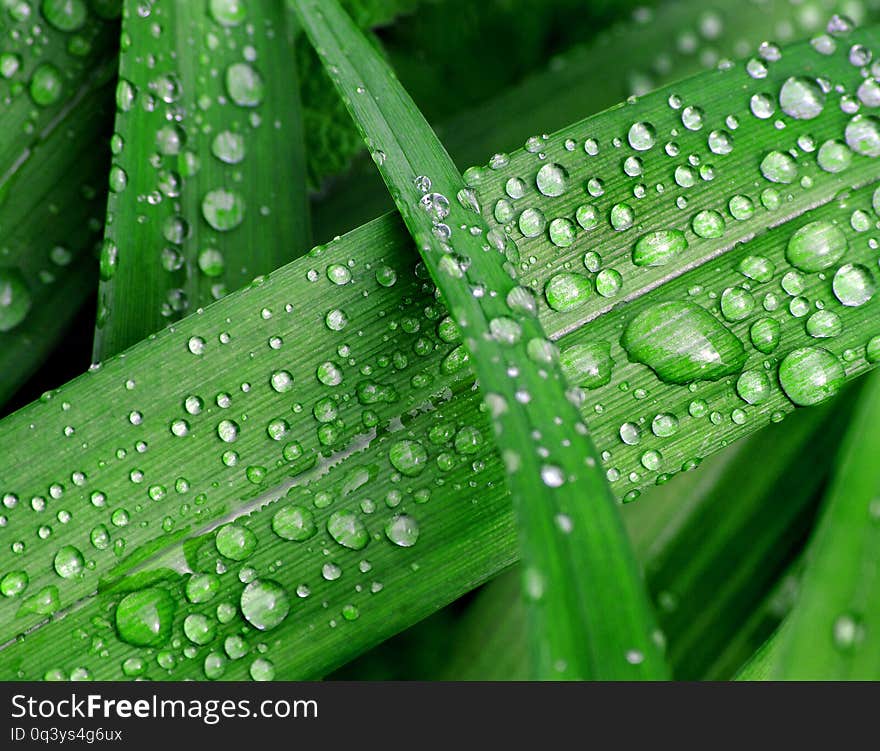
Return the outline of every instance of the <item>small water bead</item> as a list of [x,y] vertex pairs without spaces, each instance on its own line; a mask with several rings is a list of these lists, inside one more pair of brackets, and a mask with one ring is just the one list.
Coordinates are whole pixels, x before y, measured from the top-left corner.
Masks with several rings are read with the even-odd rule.
[[539,170],[536,177],[536,185],[539,191],[544,195],[550,197],[557,197],[563,195],[566,189],[567,172],[561,165],[554,163],[549,163],[542,166]]
[[125,595],[120,601],[115,612],[115,623],[117,632],[121,640],[131,645],[141,647],[159,647],[166,643],[171,636],[173,616],[176,610],[176,602],[166,590],[158,588],[148,588]]
[[274,680],[275,674],[275,669],[274,665],[270,660],[263,658],[256,658],[249,668],[249,674],[254,681],[270,681]]
[[610,382],[613,366],[613,362],[610,352],[610,344],[607,342],[578,343],[569,347],[560,354],[560,361],[565,375],[569,383],[585,388],[594,389],[606,385]]
[[619,435],[622,442],[628,445],[637,445],[641,439],[641,431],[636,423],[628,422],[621,425],[619,431]]
[[83,555],[76,547],[68,545],[61,548],[57,551],[53,562],[53,566],[57,574],[61,577],[66,579],[78,577],[82,572],[85,566],[85,561]]
[[203,614],[190,614],[185,619],[183,625],[184,634],[193,643],[199,645],[204,645],[210,643],[213,639],[216,633],[216,625]]
[[868,213],[859,209],[852,212],[850,219],[850,225],[856,232],[867,232],[873,225],[873,221]]
[[644,468],[650,471],[658,471],[662,465],[662,456],[660,452],[652,449],[644,452],[640,458],[640,462]]
[[211,150],[213,155],[222,162],[229,164],[238,164],[245,158],[246,150],[244,137],[240,134],[225,130],[215,135],[211,143]]
[[551,221],[549,226],[548,233],[550,239],[553,244],[558,247],[568,247],[574,242],[576,235],[575,225],[569,219],[563,218],[556,218]]
[[524,182],[521,178],[515,177],[510,177],[505,184],[505,191],[510,198],[515,199],[521,198],[525,193],[525,189],[526,187]]
[[598,226],[600,220],[598,211],[595,206],[588,204],[582,204],[576,210],[575,217],[578,224],[585,230],[591,230]]
[[342,331],[348,323],[348,316],[342,309],[333,309],[326,314],[325,321],[327,328],[333,331]]
[[725,155],[731,153],[733,149],[733,138],[730,133],[724,130],[713,130],[708,137],[708,145],[710,150],[717,155]]
[[612,207],[610,214],[610,221],[613,228],[617,231],[625,230],[632,226],[635,216],[633,209],[627,204],[617,204]]
[[317,528],[312,511],[303,506],[294,504],[282,507],[274,515],[272,521],[272,528],[276,535],[286,540],[301,542],[315,536]]
[[814,338],[832,338],[838,336],[842,331],[842,323],[840,317],[832,311],[825,310],[821,310],[814,313],[807,319],[806,326],[806,330],[809,335]]
[[239,226],[244,219],[245,207],[244,200],[237,192],[223,188],[218,188],[207,193],[202,201],[202,213],[205,219],[211,227],[218,231],[229,231]]
[[625,174],[630,177],[637,177],[643,174],[643,163],[641,159],[635,156],[631,156],[624,159],[623,170]]
[[565,482],[565,477],[561,468],[555,465],[546,464],[541,466],[540,474],[542,481],[547,487],[554,488],[560,488]]
[[209,5],[210,13],[213,19],[221,25],[230,27],[240,25],[246,17],[247,3],[242,0],[210,0]]
[[866,358],[867,362],[872,364],[880,362],[880,334],[871,338],[866,345]]
[[724,290],[721,296],[720,305],[722,314],[726,320],[733,322],[742,320],[748,317],[754,310],[756,306],[754,298],[750,292],[741,287],[732,287]]
[[215,540],[217,551],[224,557],[237,561],[243,561],[250,557],[256,549],[258,542],[256,535],[248,528],[234,523],[223,525],[218,531]]
[[846,651],[851,650],[864,640],[864,627],[858,618],[850,614],[844,614],[835,619],[832,628],[832,639],[834,644],[838,649]]
[[704,113],[701,108],[694,106],[687,106],[682,110],[681,117],[682,124],[689,130],[694,131],[700,130],[703,126],[704,117]]
[[775,267],[773,263],[764,256],[747,256],[739,264],[738,269],[744,276],[760,283],[765,283],[771,281],[775,272]]
[[834,265],[841,259],[848,249],[848,244],[846,236],[841,229],[831,222],[822,220],[811,222],[797,230],[790,239],[786,251],[786,259],[794,266],[804,271],[815,272],[826,269]]
[[16,74],[20,68],[21,64],[21,60],[19,56],[11,53],[2,53],[0,56],[0,76],[8,80]]
[[206,677],[210,680],[218,680],[224,676],[226,667],[227,660],[223,655],[213,652],[206,656],[203,665],[203,669]]
[[256,579],[248,584],[242,593],[240,600],[240,606],[242,614],[247,621],[256,628],[262,631],[270,630],[281,624],[287,616],[290,608],[288,596],[283,586],[276,581],[269,579]]
[[796,162],[789,154],[778,151],[770,151],[763,159],[760,165],[760,169],[761,173],[768,181],[783,184],[791,184],[797,179],[798,169]]
[[273,441],[280,441],[287,437],[290,430],[290,425],[284,418],[275,418],[268,423],[266,429],[267,434]]
[[873,296],[876,290],[876,285],[869,269],[859,264],[846,264],[837,270],[834,276],[832,284],[834,295],[842,305],[849,307],[858,307],[869,301]]
[[805,288],[805,277],[797,271],[792,270],[783,275],[781,282],[781,286],[786,293],[793,297],[801,295]]
[[623,284],[623,278],[620,272],[614,269],[604,269],[598,273],[595,281],[596,291],[603,297],[609,298],[618,294]]
[[420,528],[416,519],[411,516],[404,514],[393,516],[386,524],[384,530],[387,539],[394,544],[400,547],[411,547],[415,545],[418,540],[420,533]]
[[880,118],[873,115],[860,115],[854,115],[845,128],[845,139],[850,148],[857,153],[871,158],[880,156]]
[[553,276],[546,284],[544,292],[548,304],[553,310],[561,312],[572,310],[584,304],[589,298],[591,294],[591,287],[590,280],[584,275],[571,272],[563,272]]
[[322,567],[322,577],[327,581],[334,581],[338,579],[342,576],[342,570],[336,563],[325,563]]
[[653,370],[661,380],[669,383],[686,384],[699,380],[714,380],[741,371],[747,356],[742,342],[702,307],[687,302],[664,302],[647,308],[633,318],[626,326],[621,341],[631,360],[644,364]]
[[793,403],[799,406],[808,406],[822,402],[836,394],[845,382],[845,370],[837,357],[827,350],[819,347],[807,347],[792,351],[785,357],[779,366],[779,381],[784,392]]
[[599,178],[594,177],[587,180],[587,192],[595,198],[604,195],[605,189],[603,180]]
[[632,256],[633,263],[637,266],[659,266],[667,264],[688,247],[688,243],[684,233],[679,230],[667,229],[653,231],[641,236],[634,245]]
[[857,91],[858,98],[865,106],[873,108],[880,106],[880,81],[875,77],[866,79],[862,82]]
[[782,85],[779,95],[779,103],[781,108],[787,115],[800,120],[808,120],[816,118],[822,113],[825,102],[825,94],[816,80],[804,77],[789,77]]
[[232,420],[225,419],[220,422],[217,427],[217,433],[221,440],[227,443],[232,443],[236,441],[238,437],[240,428],[236,422]]
[[852,153],[847,145],[837,140],[828,140],[820,146],[817,156],[817,163],[822,170],[831,173],[837,173],[846,169],[850,166],[852,159]]
[[588,251],[584,256],[583,262],[586,269],[594,274],[599,271],[601,267],[601,257],[596,251]]
[[645,122],[636,122],[630,127],[627,137],[630,146],[637,151],[644,151],[648,150],[654,145],[655,141],[656,132],[652,124]]
[[754,79],[762,79],[767,77],[768,69],[765,63],[761,60],[757,58],[751,58],[746,65],[746,70],[749,76]]
[[416,477],[422,473],[427,463],[427,452],[421,442],[410,440],[401,440],[392,445],[389,451],[389,460],[393,467],[402,474],[409,477]]
[[30,579],[25,571],[12,571],[5,574],[0,581],[0,593],[5,597],[9,598],[17,596],[24,592],[27,587]]
[[692,228],[695,234],[701,238],[712,239],[723,237],[725,225],[723,217],[719,212],[712,210],[705,210],[696,214],[692,221]]
[[772,117],[775,112],[776,108],[774,100],[769,94],[763,93],[757,93],[751,96],[749,104],[750,110],[754,116],[760,119],[768,119]]
[[30,80],[29,93],[35,104],[44,107],[57,103],[61,98],[63,90],[63,80],[60,71],[53,65],[49,63],[43,63],[35,69]]
[[265,87],[260,74],[249,63],[234,63],[227,68],[225,76],[226,88],[231,100],[240,107],[257,107],[264,99]]
[[515,214],[515,209],[512,203],[505,199],[499,199],[495,205],[493,213],[496,221],[502,224],[506,224],[514,218]]
[[365,525],[353,511],[335,511],[329,518],[327,524],[327,530],[331,537],[341,546],[353,550],[361,550],[368,544],[370,537]]
[[214,598],[219,591],[220,587],[220,580],[218,576],[209,573],[193,574],[187,582],[185,593],[188,600],[192,603],[197,604],[207,602]]
[[751,405],[759,404],[765,401],[770,395],[770,381],[766,374],[757,370],[749,370],[743,372],[738,379],[736,385],[737,394],[746,402]]
[[692,187],[696,182],[697,178],[695,173],[689,166],[679,165],[674,172],[674,179],[677,185],[686,188]]
[[32,302],[32,297],[24,278],[17,269],[0,269],[0,332],[6,332],[12,330],[24,320],[31,308]]
[[518,222],[519,228],[524,237],[536,237],[543,233],[547,223],[544,214],[538,209],[530,208],[523,211],[520,215]]

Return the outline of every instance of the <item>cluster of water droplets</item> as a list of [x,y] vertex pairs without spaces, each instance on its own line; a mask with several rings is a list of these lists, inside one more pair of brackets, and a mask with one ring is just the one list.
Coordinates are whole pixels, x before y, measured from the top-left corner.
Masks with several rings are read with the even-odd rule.
[[[262,21],[259,30],[248,18],[247,5],[237,0],[212,0],[207,7],[214,24],[198,31],[198,70],[184,82],[175,54],[163,52],[140,59],[128,54],[116,89],[117,131],[111,142],[114,162],[110,172],[111,210],[136,210],[138,224],[145,225],[145,232],[160,233],[155,260],[168,275],[160,316],[173,320],[187,313],[196,301],[190,300],[192,276],[202,277],[195,286],[201,303],[220,298],[226,293],[228,274],[245,279],[257,273],[244,265],[228,270],[224,250],[227,236],[250,217],[265,217],[271,212],[267,206],[248,206],[240,185],[247,177],[249,145],[258,129],[279,128],[280,122],[264,123],[262,105],[266,96],[266,84],[260,71],[259,53],[265,37],[273,38],[276,30]],[[129,238],[119,236],[111,223],[101,253],[101,279],[111,283]],[[152,132],[155,137],[148,163],[134,165],[128,155],[124,124],[130,122],[132,132]],[[161,38],[166,32],[163,6],[144,2],[138,13],[139,33]],[[106,320],[111,299],[105,286],[100,297],[99,326]],[[197,201],[200,217],[198,226],[191,225],[193,213],[184,207],[184,202]]]

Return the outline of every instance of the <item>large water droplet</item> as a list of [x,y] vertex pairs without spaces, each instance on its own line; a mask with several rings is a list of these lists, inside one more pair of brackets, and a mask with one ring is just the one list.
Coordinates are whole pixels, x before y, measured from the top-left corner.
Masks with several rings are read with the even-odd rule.
[[876,285],[869,269],[861,264],[846,264],[837,270],[833,279],[832,287],[835,296],[842,305],[849,307],[858,307],[869,301],[873,296],[876,290]]
[[385,526],[385,533],[387,538],[393,543],[401,547],[411,547],[415,545],[418,539],[420,532],[418,522],[411,516],[405,514],[401,514],[393,517]]
[[246,63],[235,63],[228,67],[226,73],[226,87],[230,97],[235,104],[244,107],[256,107],[262,102],[264,95],[264,84],[260,75],[252,66]]
[[631,360],[644,364],[653,370],[661,380],[672,383],[685,384],[700,380],[714,380],[740,371],[747,358],[743,343],[707,311],[695,304],[683,302],[666,302],[647,308],[631,320],[624,331],[621,341]]
[[566,189],[566,181],[567,175],[565,170],[561,165],[554,163],[550,163],[542,166],[539,170],[536,177],[536,184],[539,191],[544,195],[550,197],[557,197],[562,195]]
[[273,531],[282,539],[296,541],[303,541],[310,538],[316,534],[317,529],[312,512],[308,508],[298,505],[289,505],[278,510],[273,517],[272,524]]
[[563,351],[560,355],[560,362],[567,380],[570,384],[592,389],[598,388],[607,384],[610,380],[613,367],[613,363],[610,353],[610,344],[603,341],[598,342],[574,344]]
[[244,219],[245,207],[244,200],[237,192],[221,188],[207,192],[202,202],[202,212],[205,219],[211,227],[219,231],[229,231],[240,225]]
[[257,547],[257,537],[249,528],[236,524],[227,524],[220,528],[216,536],[215,543],[218,552],[225,557],[238,561],[244,560],[251,556]]
[[779,367],[779,376],[780,384],[788,397],[795,405],[808,406],[819,403],[831,397],[837,393],[845,381],[845,370],[837,357],[827,350],[819,347],[808,347],[792,351],[784,358]]
[[584,275],[571,272],[563,272],[552,276],[545,286],[545,297],[549,306],[555,311],[568,311],[584,304],[591,294],[591,287],[589,279]]
[[804,271],[814,272],[829,268],[842,258],[848,247],[846,235],[835,225],[827,221],[814,221],[802,227],[795,232],[790,239],[786,251],[786,258],[794,266]]
[[845,129],[845,139],[850,148],[857,153],[871,157],[880,156],[880,118],[873,115],[859,115],[854,116],[847,125]]
[[327,531],[338,544],[348,549],[357,550],[363,549],[369,543],[369,534],[364,524],[353,511],[335,511],[329,518],[327,524]]

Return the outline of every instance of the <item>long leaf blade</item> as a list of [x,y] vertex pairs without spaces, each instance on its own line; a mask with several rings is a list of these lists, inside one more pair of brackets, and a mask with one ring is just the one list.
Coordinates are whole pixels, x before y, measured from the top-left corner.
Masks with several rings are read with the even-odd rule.
[[494,422],[495,442],[506,463],[508,482],[519,524],[535,677],[577,679],[660,678],[666,674],[662,654],[654,638],[653,618],[620,520],[601,472],[599,459],[582,422],[565,394],[566,384],[536,317],[532,298],[512,277],[502,248],[490,248],[486,223],[474,217],[479,210],[468,205],[467,188],[447,153],[394,75],[336,2],[296,2],[302,23],[374,153],[380,170],[432,276],[462,332]]
[[94,353],[95,362],[127,348],[190,310],[195,310],[288,261],[309,247],[309,228],[302,127],[297,90],[292,27],[281,3],[265,0],[244,4],[176,1],[152,5],[146,14],[138,2],[125,2],[124,25],[125,44],[120,61],[114,161],[111,172]]

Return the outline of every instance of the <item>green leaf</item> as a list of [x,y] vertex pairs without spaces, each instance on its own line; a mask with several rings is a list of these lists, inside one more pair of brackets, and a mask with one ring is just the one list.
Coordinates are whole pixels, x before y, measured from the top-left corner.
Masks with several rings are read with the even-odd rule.
[[[768,0],[756,3],[733,0],[713,0],[709,3],[684,0],[663,3],[662,8],[644,7],[632,17],[600,32],[593,41],[577,45],[553,58],[522,81],[459,113],[442,112],[435,120],[428,117],[450,155],[461,168],[486,162],[493,153],[517,149],[532,135],[551,132],[612,105],[742,55],[742,50],[755,49],[772,28],[772,39],[779,45],[815,35],[833,12],[844,12],[861,24],[879,17],[880,3],[873,0],[864,3],[826,1],[801,4],[785,0]],[[394,207],[373,164],[364,159],[356,168],[336,180],[328,193],[312,204],[315,237],[327,238],[342,234]],[[391,59],[408,90],[421,81],[410,73],[410,59],[386,38]],[[424,101],[432,90],[451,88],[445,80],[446,66],[424,64]],[[466,55],[468,70],[481,67],[472,63],[475,54],[503,61],[507,58],[492,47],[483,45]],[[579,23],[588,14],[582,9],[575,14],[556,14],[557,19],[575,15]],[[425,55],[416,42],[411,42],[415,58]],[[553,14],[555,4],[543,3],[543,9]],[[620,49],[626,49],[626,64],[621,64]],[[509,35],[498,34],[499,43],[506,44]],[[419,13],[410,22],[421,25]],[[535,12],[527,14],[532,25]]]
[[165,325],[303,253],[309,244],[309,229],[301,119],[298,100],[291,25],[281,4],[267,0],[249,3],[175,1],[151,6],[150,13],[138,13],[136,1],[125,3],[120,79],[116,94],[117,114],[106,233],[101,258],[101,279],[94,355],[96,362],[131,345]]
[[[624,507],[624,518],[632,542],[644,569],[676,679],[699,680],[773,589],[795,554],[815,510],[815,495],[829,473],[833,449],[845,428],[852,400],[847,396],[821,408],[797,413],[780,425],[773,425],[704,462],[698,471],[677,476],[668,483],[648,490],[639,502]],[[456,627],[447,629],[441,649],[447,658],[437,677],[448,680],[519,680],[528,676],[524,612],[517,600],[516,575],[504,574],[482,591]],[[396,663],[401,655],[390,651],[388,659]],[[392,674],[395,679],[415,676]],[[784,495],[784,507],[777,500]]]
[[[0,677],[20,678],[85,669],[96,679],[205,677],[221,654],[227,680],[266,675],[266,661],[273,662],[275,678],[319,677],[494,576],[517,558],[514,524],[501,462],[491,447],[491,427],[455,333],[423,270],[413,273],[415,250],[397,216],[371,222],[158,334],[0,422],[0,497],[6,522],[0,529],[0,573],[26,573],[27,589],[0,602]],[[785,256],[793,233],[812,221],[835,222],[848,242],[842,261],[874,269],[875,257],[864,222],[876,222],[873,185],[849,192],[838,190],[876,178],[876,159],[856,153],[848,170],[831,174],[816,167],[816,152],[797,152],[803,185],[771,185],[758,170],[766,150],[794,148],[807,128],[817,142],[844,138],[849,116],[831,94],[821,116],[805,123],[776,112],[784,130],[764,121],[754,124],[746,106],[752,91],[779,92],[786,78],[811,70],[852,92],[864,80],[847,56],[856,42],[877,49],[877,31],[867,29],[836,40],[836,55],[823,57],[808,45],[787,46],[762,80],[750,79],[743,64],[685,81],[584,121],[544,143],[552,160],[558,143],[571,154],[569,191],[605,174],[602,214],[640,179],[624,178],[615,156],[633,121],[653,121],[658,137],[676,127],[679,158],[654,149],[648,155],[665,187],[636,202],[645,229],[659,229],[671,218],[713,207],[727,218],[721,256],[684,229],[692,247],[651,290],[639,285],[640,272],[623,255],[618,268],[640,295],[625,306],[602,305],[587,327],[542,305],[540,319],[583,391],[581,414],[589,426],[616,499],[633,500],[638,493],[795,409],[775,378],[779,366],[793,350],[819,346],[845,363],[845,379],[852,379],[874,366],[878,296],[859,306],[841,305],[834,293],[835,266],[823,273],[795,271]],[[742,342],[748,356],[743,372],[767,373],[769,392],[752,375],[684,385],[662,383],[647,366],[629,361],[618,342],[626,326],[641,311],[669,301],[689,301],[709,312]],[[134,647],[118,639],[114,615],[130,573],[163,575],[154,585],[175,595],[171,640],[161,648]],[[281,583],[291,609],[283,623],[262,632],[237,611],[248,577]],[[585,230],[567,250],[532,237],[525,252],[537,290],[598,245]],[[674,186],[673,170],[692,153],[715,165],[715,177],[696,190]],[[370,535],[363,549],[346,548],[327,530],[332,514],[349,512]],[[400,441],[419,441],[429,456],[421,475],[409,478],[390,463]],[[705,137],[732,113],[741,120],[734,153],[711,157]],[[218,550],[218,526],[232,522],[256,536],[257,548],[244,545],[238,561]],[[725,290],[746,286],[757,303],[745,319],[729,322],[720,312]],[[704,106],[704,130],[686,132],[668,100],[672,93]],[[733,220],[721,181],[732,188],[741,179],[756,211],[749,223]],[[188,615],[205,615],[215,624],[214,638],[205,644],[192,643],[182,629]],[[401,514],[418,522],[417,544],[403,548],[386,537]],[[611,171],[600,173],[595,161],[563,147],[569,137],[580,143],[598,139]],[[69,545],[82,552],[84,567],[68,579],[56,573],[55,556]],[[297,542],[297,517],[290,505],[308,508],[315,524],[313,537]],[[188,599],[185,590],[205,585],[190,572],[216,575],[218,587]],[[629,422],[639,428],[638,443],[623,443],[619,429]],[[801,316],[804,300],[837,316]],[[776,188],[780,205],[759,201],[764,188]],[[596,227],[602,237],[634,236],[640,227],[615,233]],[[601,369],[573,356],[599,352]],[[730,86],[745,87],[737,100],[716,93]],[[491,206],[503,197],[483,194],[482,205]],[[535,177],[536,168],[507,177]]]
[[[662,678],[665,674],[663,659],[654,638],[653,618],[619,516],[601,473],[599,458],[575,409],[566,396],[566,385],[553,350],[535,316],[536,304],[532,294],[511,277],[516,247],[499,232],[492,236],[474,199],[442,145],[394,75],[337,3],[294,2],[301,21],[362,132],[427,267],[463,337],[492,419],[496,445],[506,466],[506,476],[518,521],[535,677],[574,679]],[[389,459],[405,475],[420,474],[428,452],[414,442]]]
[[[92,251],[100,229],[99,219],[105,200],[104,186],[108,153],[106,139],[117,26],[112,2],[100,4],[90,11],[84,1],[64,5],[13,3],[2,9],[0,53],[0,98],[3,102],[2,121],[4,137],[0,142],[0,402],[4,403],[33,372],[55,345],[95,284]],[[32,28],[36,22],[42,33],[35,44]]]
[[880,674],[880,652],[875,634],[880,618],[877,602],[878,578],[878,550],[880,546],[880,501],[880,475],[877,470],[877,456],[880,449],[880,378],[873,374],[867,381],[853,422],[841,446],[834,477],[827,492],[825,509],[811,544],[800,594],[788,621],[776,638],[780,641],[770,672],[774,679],[809,680],[875,680]]

